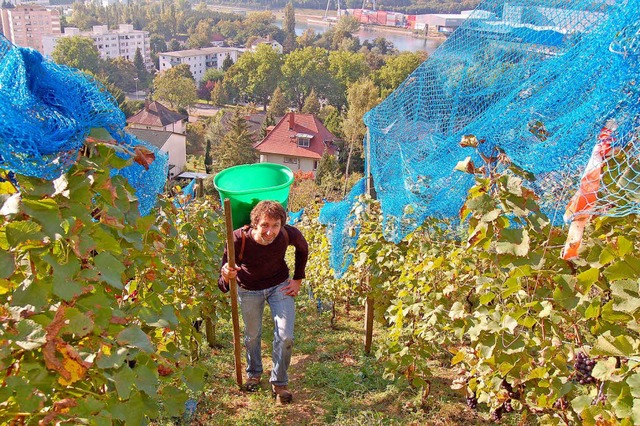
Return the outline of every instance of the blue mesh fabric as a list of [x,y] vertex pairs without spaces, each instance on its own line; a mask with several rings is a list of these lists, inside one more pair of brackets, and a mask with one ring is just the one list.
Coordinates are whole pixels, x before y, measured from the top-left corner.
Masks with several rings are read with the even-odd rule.
[[325,225],[328,239],[332,247],[329,261],[330,267],[334,270],[334,274],[338,279],[345,273],[352,260],[352,255],[346,253],[349,248],[354,248],[358,238],[360,228],[356,220],[355,207],[357,205],[359,197],[365,193],[366,187],[366,179],[360,179],[353,187],[348,195],[343,201],[331,203],[326,203],[320,211],[319,220],[321,224]]
[[[120,143],[134,147],[142,142],[125,135],[123,130],[126,123],[124,114],[120,111],[114,98],[101,84],[91,77],[78,71],[44,59],[40,53],[32,49],[16,47],[0,34],[0,167],[17,173],[49,179],[54,179],[69,168],[76,160],[79,151],[92,128],[105,128]],[[149,212],[155,203],[156,195],[163,190],[166,178],[167,156],[145,143],[149,149],[157,153],[157,164],[153,163],[148,172],[135,165],[122,172],[135,189],[140,200],[140,212]]]
[[157,195],[164,192],[168,171],[168,154],[147,142],[139,139],[132,135],[125,133],[120,142],[133,150],[138,146],[142,146],[155,154],[155,159],[148,167],[147,169],[134,161],[131,165],[119,170],[114,170],[114,174],[119,174],[126,178],[130,184],[136,191],[136,196],[139,201],[139,210],[142,215],[148,215],[156,204]]
[[[602,215],[623,215],[640,211],[638,191],[640,176],[638,133],[639,102],[638,73],[640,46],[640,0],[537,0],[517,1],[485,0],[455,32],[388,97],[365,115],[370,144],[370,162],[376,193],[381,203],[385,238],[396,243],[424,222],[427,217],[456,218],[473,180],[472,176],[453,170],[458,162],[469,156],[477,166],[484,164],[481,155],[492,157],[502,152],[515,164],[534,173],[537,180],[530,185],[540,197],[543,211],[557,223],[561,223],[565,206],[580,187],[580,178],[601,132],[608,122],[614,122],[611,144],[602,169],[595,202],[587,204],[585,213]],[[463,135],[472,135],[483,141],[478,150],[460,147]],[[335,236],[340,230],[333,228],[332,250],[347,253]]]

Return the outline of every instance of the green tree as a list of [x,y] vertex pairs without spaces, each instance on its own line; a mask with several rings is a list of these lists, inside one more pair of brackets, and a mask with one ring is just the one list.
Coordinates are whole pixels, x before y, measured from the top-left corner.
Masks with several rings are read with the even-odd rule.
[[208,68],[205,72],[202,78],[202,81],[208,81],[217,82],[223,80],[224,76],[225,75],[223,71],[215,68]]
[[289,53],[294,50],[296,49],[296,37],[289,34],[287,34],[282,44],[283,48],[283,53]]
[[343,50],[329,52],[329,70],[335,79],[337,85],[337,89],[330,98],[332,104],[340,108],[346,103],[346,91],[349,86],[363,77],[365,77],[371,72],[366,60],[364,53],[355,53]]
[[193,123],[187,123],[186,130],[187,148],[186,146],[187,155],[195,155],[200,156],[205,154],[205,139],[207,128],[205,120],[199,120]]
[[186,77],[172,73],[169,73],[170,69],[158,75],[153,81],[154,93],[153,97],[169,104],[170,108],[175,109],[186,108],[195,103],[197,97],[195,81]]
[[374,75],[374,80],[381,89],[382,96],[385,97],[399,86],[426,58],[426,53],[422,52],[403,52],[398,55],[389,57],[386,62]]
[[340,112],[335,106],[331,105],[327,105],[322,107],[318,115],[318,117],[323,123],[328,130],[334,135],[338,137],[342,137],[342,124],[343,118],[340,113]]
[[213,167],[215,160],[214,155],[215,148],[221,145],[224,137],[227,131],[223,125],[222,120],[225,114],[224,110],[219,110],[214,116],[209,119],[205,135],[205,140],[206,142],[204,162],[206,173],[214,173],[214,167]]
[[197,24],[195,29],[188,39],[187,43],[190,48],[199,48],[206,47],[211,45],[212,27],[211,21],[207,20],[201,20]]
[[136,71],[136,76],[138,79],[138,87],[141,88],[147,87],[149,80],[150,75],[147,69],[141,52],[138,47],[135,54],[133,63],[135,67]]
[[335,50],[340,47],[345,39],[353,39],[353,33],[358,31],[359,27],[359,22],[354,18],[348,15],[343,15],[334,27],[332,27],[322,35],[318,41],[319,45],[325,48]]
[[[370,79],[361,79],[349,88],[347,97],[348,109],[342,127],[343,132],[348,148],[345,170],[345,177],[348,178],[350,172],[353,167],[352,162],[357,153],[361,159],[363,154],[362,144],[366,129],[363,119],[364,114],[379,103],[380,100],[378,94],[379,90]],[[361,161],[356,167],[361,170],[362,164]]]
[[213,171],[213,159],[211,151],[211,141],[208,139],[206,139],[206,143],[204,159],[205,172],[209,174],[214,172]]
[[346,88],[351,84],[368,75],[370,71],[364,53],[357,53],[342,50],[338,51],[333,51],[329,53],[329,68],[331,72],[341,85]]
[[164,37],[160,35],[156,34],[152,34],[150,37],[150,47],[152,52],[155,53],[165,52],[168,51],[168,47]]
[[179,78],[183,77],[195,81],[195,79],[188,64],[179,64],[164,71],[163,73],[169,78]]
[[243,23],[243,27],[246,34],[255,35],[262,37],[265,37],[271,34],[272,28],[275,21],[275,15],[269,11],[263,11],[259,12],[253,12],[249,13]]
[[171,39],[169,43],[168,50],[171,51],[179,51],[183,49],[179,41],[175,39]]
[[218,172],[229,167],[237,165],[255,163],[259,157],[258,152],[253,146],[254,140],[251,132],[241,110],[236,108],[228,124],[228,130],[222,139],[218,144],[212,146],[212,151],[215,161],[213,167],[215,172]]
[[360,24],[356,18],[350,15],[342,15],[334,27],[336,32],[353,33],[359,31]]
[[269,105],[269,112],[275,117],[281,117],[287,112],[288,108],[287,100],[279,87],[277,87],[274,91],[271,97]]
[[63,37],[58,40],[52,54],[52,58],[56,63],[65,65],[74,68],[90,72],[97,75],[101,71],[102,63],[97,49],[94,42],[91,38],[79,36],[73,36],[69,37]]
[[340,167],[336,156],[331,154],[326,149],[320,160],[316,173],[315,180],[316,184],[322,187],[326,187],[327,190],[340,190]]
[[233,60],[228,53],[225,57],[225,58],[222,63],[222,70],[225,72],[234,65],[234,61]]
[[104,72],[103,74],[107,80],[125,92],[133,92],[135,89],[135,78],[137,78],[137,71],[135,65],[130,61],[121,57],[116,57],[118,58],[111,59],[104,62]]
[[279,53],[269,45],[260,43],[255,52],[246,52],[238,58],[238,61],[226,72],[226,76],[246,99],[253,101],[260,102],[263,106],[265,110],[270,96],[274,91],[280,79],[281,73],[281,57]]
[[273,114],[271,112],[267,112],[266,115],[265,119],[262,124],[260,129],[259,138],[261,141],[267,134],[267,128],[276,124]]
[[221,106],[225,105],[228,101],[228,95],[227,95],[223,81],[215,82],[210,97],[211,101],[214,105]]
[[286,34],[290,34],[295,36],[295,12],[293,4],[290,0],[284,8],[283,30]]
[[91,12],[87,4],[81,1],[75,1],[72,6],[72,13],[69,19],[70,23],[81,30],[89,30],[95,25],[99,25],[100,23]]
[[309,28],[304,31],[302,35],[298,37],[296,41],[298,46],[302,48],[313,46],[318,38],[318,37],[314,30]]
[[308,97],[307,97],[303,106],[301,112],[310,114],[317,115],[320,109],[320,103],[315,93],[315,90],[312,90]]
[[283,50],[286,54],[296,49],[295,18],[295,12],[294,7],[291,1],[285,6],[284,13],[283,26],[283,30],[285,34],[285,38],[283,44]]
[[335,82],[329,71],[328,51],[324,49],[315,47],[307,47],[307,48],[295,50],[286,56],[282,69],[283,79],[281,86],[292,102],[300,109],[303,107],[306,98],[314,88],[316,93],[320,97],[328,97],[335,86]]

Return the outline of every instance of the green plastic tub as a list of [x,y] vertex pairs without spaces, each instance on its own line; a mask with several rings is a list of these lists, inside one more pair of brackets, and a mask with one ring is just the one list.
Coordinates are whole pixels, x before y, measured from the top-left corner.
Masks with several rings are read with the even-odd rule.
[[257,203],[264,200],[272,200],[277,201],[287,208],[290,187],[294,180],[293,172],[288,167],[271,163],[258,163],[254,164],[234,166],[223,170],[214,177],[214,185],[220,194],[223,205],[226,198],[230,200],[234,230],[250,222],[250,212]]

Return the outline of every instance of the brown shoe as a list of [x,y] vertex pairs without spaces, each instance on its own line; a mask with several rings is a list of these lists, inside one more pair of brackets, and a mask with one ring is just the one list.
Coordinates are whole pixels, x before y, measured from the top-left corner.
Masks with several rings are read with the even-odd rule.
[[244,387],[246,391],[250,392],[254,392],[258,390],[259,390],[261,381],[260,375],[256,377],[248,377]]
[[292,393],[288,389],[288,385],[272,385],[272,391],[277,403],[284,404],[291,403],[293,398]]

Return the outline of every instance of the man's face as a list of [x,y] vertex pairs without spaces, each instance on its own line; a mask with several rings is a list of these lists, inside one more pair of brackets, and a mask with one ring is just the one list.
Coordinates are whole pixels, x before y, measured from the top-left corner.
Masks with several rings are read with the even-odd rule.
[[281,220],[272,218],[268,216],[262,216],[258,222],[256,228],[256,234],[258,242],[262,244],[268,244],[272,243],[280,231],[281,225]]

